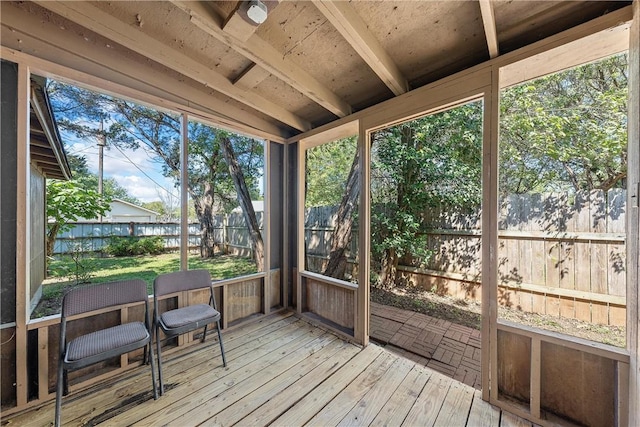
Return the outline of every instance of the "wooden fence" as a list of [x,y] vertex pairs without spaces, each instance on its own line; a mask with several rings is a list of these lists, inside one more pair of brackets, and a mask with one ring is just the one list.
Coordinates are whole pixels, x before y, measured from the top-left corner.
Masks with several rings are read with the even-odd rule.
[[[180,223],[140,223],[136,222],[122,223],[103,222],[89,223],[73,223],[70,230],[57,235],[53,254],[63,254],[71,252],[75,245],[80,245],[84,251],[99,251],[109,244],[113,237],[143,237],[162,236],[166,249],[177,249],[180,245]],[[224,253],[233,253],[245,256],[251,256],[251,247],[248,230],[241,212],[233,212],[227,215],[216,215],[214,221],[214,240]],[[190,223],[188,227],[190,248],[199,248],[201,235],[199,223]],[[256,212],[258,221],[262,228],[263,212]]]
[[[499,304],[524,311],[582,320],[595,323],[624,326],[626,317],[625,226],[625,212],[626,190],[615,189],[608,192],[596,191],[569,196],[565,194],[525,194],[506,197],[501,202],[499,230]],[[463,214],[450,209],[433,209],[425,213],[424,230],[428,237],[428,248],[434,253],[425,265],[418,266],[407,259],[399,268],[400,276],[414,284],[441,294],[481,301],[481,226],[480,213]],[[305,218],[307,254],[307,270],[321,272],[328,256],[335,219],[335,207],[308,208]],[[357,254],[356,229],[349,253]],[[351,256],[353,271],[357,269],[355,257]]]

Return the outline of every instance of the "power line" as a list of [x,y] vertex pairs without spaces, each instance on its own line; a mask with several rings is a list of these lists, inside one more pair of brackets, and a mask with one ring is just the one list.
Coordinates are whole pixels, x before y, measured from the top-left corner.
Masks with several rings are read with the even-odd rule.
[[[123,157],[137,169],[146,177],[158,187],[160,188],[172,196],[178,198],[178,196],[174,194],[174,193],[163,186],[156,181],[150,176],[134,162],[121,150],[121,148],[116,145],[112,145],[122,154]],[[112,158],[117,159],[116,157],[107,156]]]

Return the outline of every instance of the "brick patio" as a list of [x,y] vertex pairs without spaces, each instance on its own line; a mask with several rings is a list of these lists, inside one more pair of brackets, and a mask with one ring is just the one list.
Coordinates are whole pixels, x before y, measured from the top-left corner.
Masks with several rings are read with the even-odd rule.
[[370,334],[371,339],[387,347],[387,349],[403,355],[405,357],[478,389],[481,389],[481,338],[480,331],[422,314],[382,305],[371,302]]

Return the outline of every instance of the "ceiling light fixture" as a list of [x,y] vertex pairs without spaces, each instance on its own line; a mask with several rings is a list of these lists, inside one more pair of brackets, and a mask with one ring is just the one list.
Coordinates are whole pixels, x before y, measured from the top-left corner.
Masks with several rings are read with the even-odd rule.
[[257,24],[262,24],[267,18],[268,10],[266,5],[262,1],[258,0],[251,0],[248,7],[247,11],[247,15],[251,21]]

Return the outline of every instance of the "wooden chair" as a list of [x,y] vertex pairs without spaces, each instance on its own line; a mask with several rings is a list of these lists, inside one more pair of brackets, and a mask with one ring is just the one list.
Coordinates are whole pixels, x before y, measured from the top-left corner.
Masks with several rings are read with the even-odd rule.
[[[132,351],[143,347],[145,363],[148,349],[154,399],[158,398],[156,383],[148,297],[146,284],[143,280],[135,279],[94,285],[71,290],[63,297],[60,332],[58,369],[56,393],[55,426],[60,426],[61,416],[62,396],[68,394],[68,386],[67,371],[76,370]],[[134,321],[107,328],[98,329],[70,340],[67,334],[67,322],[69,317],[110,307],[139,302],[145,302],[145,322]]]
[[[201,343],[205,341],[208,324],[216,323],[223,364],[226,368],[226,362],[220,326],[221,315],[217,308],[209,270],[188,270],[159,275],[154,282],[154,322],[158,359],[158,367],[160,386],[160,395],[164,394],[164,385],[162,367],[162,359],[160,337],[159,331],[163,330],[166,340],[204,327]],[[158,305],[159,298],[166,295],[180,292],[201,289],[209,288],[210,296],[208,304],[194,304],[160,313]]]

